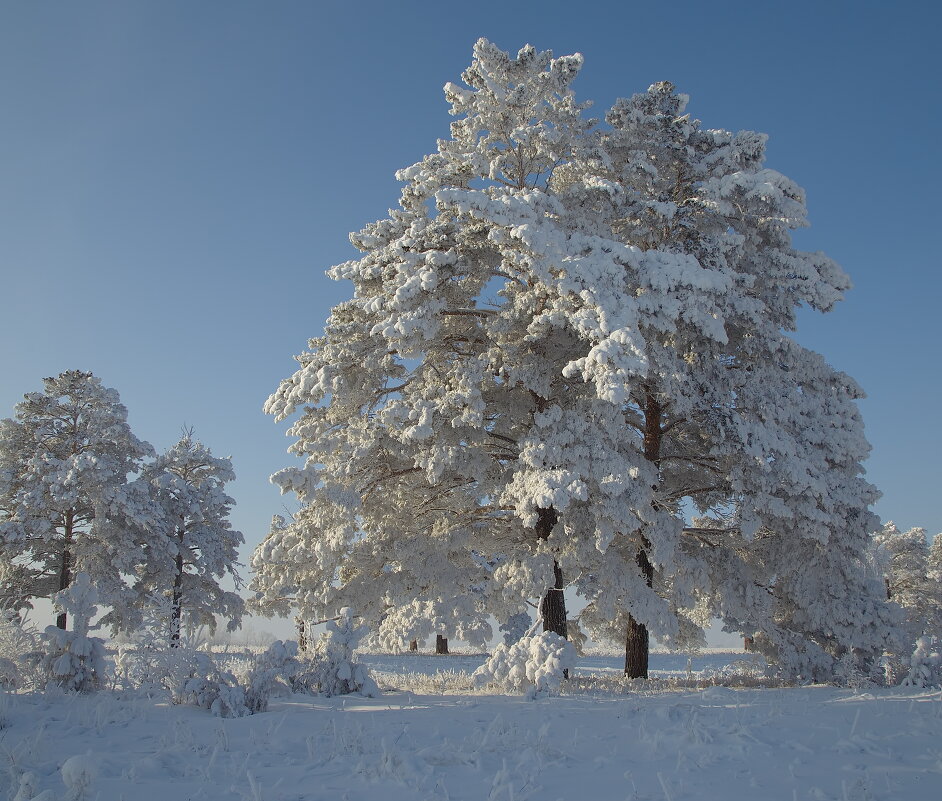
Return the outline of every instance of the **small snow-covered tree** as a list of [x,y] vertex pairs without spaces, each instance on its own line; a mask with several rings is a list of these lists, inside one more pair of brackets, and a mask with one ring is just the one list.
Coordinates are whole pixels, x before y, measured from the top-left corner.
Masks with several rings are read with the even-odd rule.
[[[153,454],[151,446],[135,438],[127,423],[127,412],[115,390],[106,388],[91,373],[72,370],[44,380],[44,391],[30,393],[16,406],[14,418],[0,421],[0,560],[14,565],[26,590],[17,604],[34,597],[48,597],[69,587],[77,571],[91,575],[101,602],[113,608],[107,619],[117,627],[132,627],[135,594],[124,578],[135,573],[148,558],[144,547],[156,521],[153,505],[142,482],[127,480],[141,469],[143,458]],[[66,628],[66,611],[58,616],[57,626]]]
[[474,672],[473,678],[477,687],[492,684],[502,689],[514,692],[522,692],[533,698],[558,691],[562,680],[574,666],[577,658],[575,646],[554,632],[543,632],[537,635],[522,638],[511,644],[499,644],[486,662]]
[[[925,529],[913,528],[903,533],[893,522],[889,522],[873,535],[871,545],[872,560],[884,583],[887,599],[902,609],[900,646],[886,655],[890,666],[897,674],[902,675],[918,650],[924,656],[929,653],[932,638],[942,639],[942,575],[938,569],[939,557],[942,552],[942,537],[936,536],[930,548]],[[920,640],[925,640],[923,646],[919,645]]]
[[68,691],[88,692],[98,688],[106,673],[107,666],[103,639],[89,635],[92,619],[97,613],[98,594],[87,573],[79,572],[68,588],[57,593],[53,598],[55,607],[72,616],[73,630],[64,630],[56,626],[48,626],[43,636],[45,646],[42,667],[50,682]]
[[149,483],[160,510],[162,539],[151,541],[148,546],[152,553],[151,563],[160,562],[160,570],[149,569],[139,573],[139,588],[148,594],[163,593],[170,597],[169,639],[172,646],[179,646],[181,624],[185,617],[193,626],[205,625],[215,632],[217,614],[229,619],[228,628],[231,632],[239,626],[245,603],[237,593],[223,590],[219,581],[229,575],[237,588],[242,585],[238,570],[238,546],[244,541],[242,534],[231,527],[229,517],[234,501],[225,491],[225,484],[235,479],[230,459],[216,457],[187,430],[179,441],[145,468],[142,478]]
[[356,660],[353,653],[358,644],[369,632],[368,628],[355,623],[352,609],[344,608],[340,610],[338,618],[327,622],[326,631],[315,647],[312,657],[313,666],[310,679],[320,693],[330,696],[358,693],[370,697],[379,696],[379,690],[375,682],[370,676],[367,667]]

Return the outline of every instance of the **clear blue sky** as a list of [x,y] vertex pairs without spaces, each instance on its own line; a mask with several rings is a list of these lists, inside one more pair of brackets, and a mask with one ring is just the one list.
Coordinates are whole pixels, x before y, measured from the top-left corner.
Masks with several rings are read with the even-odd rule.
[[941,298],[938,213],[941,70],[937,62],[941,7],[935,2],[868,3],[650,2],[254,2],[17,2],[0,0],[0,368],[0,416],[9,416],[24,392],[41,388],[41,377],[76,368],[91,370],[120,392],[136,434],[163,450],[187,424],[218,454],[232,456],[237,474],[235,525],[246,534],[245,559],[286,502],[268,483],[268,475],[288,464],[286,431],[260,412],[265,398],[296,366],[291,357],[321,332],[330,307],[351,290],[324,277],[326,267],[355,255],[346,234],[383,215],[399,198],[394,172],[432,151],[450,122],[440,87],[459,78],[480,35],[513,52],[526,42],[558,54],[582,52],[586,60],[575,91],[602,112],[615,100],[667,78],[691,96],[689,111],[709,126],[770,133],[769,164],[807,188],[812,226],[797,237],[799,247],[827,252],[848,270],[857,287],[835,313],[802,315],[799,339],[860,381],[870,396],[861,406],[873,448],[867,475],[885,494],[876,512],[903,525],[942,531],[939,401],[942,379],[937,311]]

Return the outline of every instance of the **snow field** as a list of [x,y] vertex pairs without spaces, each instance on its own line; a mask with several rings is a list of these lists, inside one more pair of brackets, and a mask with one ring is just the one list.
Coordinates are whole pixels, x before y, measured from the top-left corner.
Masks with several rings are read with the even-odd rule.
[[[868,801],[930,801],[942,792],[942,693],[904,688],[853,690],[821,686],[767,689],[665,689],[668,679],[608,693],[604,664],[580,676],[561,696],[527,700],[518,696],[455,693],[455,679],[467,681],[480,658],[405,656],[364,658],[387,668],[373,672],[386,692],[379,698],[296,695],[272,699],[268,713],[223,720],[191,707],[173,706],[141,695],[104,691],[90,695],[0,695],[0,797],[19,801],[75,798],[104,801],[161,801],[177,799],[216,801],[355,801],[561,799],[565,801],[726,801],[733,799]],[[414,690],[417,678],[439,683],[449,694]]]

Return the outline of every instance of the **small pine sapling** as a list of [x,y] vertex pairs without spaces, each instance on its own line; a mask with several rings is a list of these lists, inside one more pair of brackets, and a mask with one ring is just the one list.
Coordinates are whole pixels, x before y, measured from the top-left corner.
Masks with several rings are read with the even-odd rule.
[[89,624],[97,612],[98,594],[87,573],[82,572],[77,575],[69,588],[61,591],[54,596],[54,604],[61,613],[73,615],[73,629],[69,631],[49,625],[42,636],[45,646],[45,653],[42,659],[42,669],[47,677],[49,685],[58,686],[68,691],[87,692],[97,689],[105,677],[106,669],[104,642],[101,638],[88,636],[93,627]]
[[330,696],[358,693],[367,697],[377,697],[380,693],[378,687],[367,671],[366,667],[355,660],[353,651],[368,632],[367,627],[355,625],[351,608],[345,607],[340,610],[339,618],[327,622],[327,630],[317,645],[314,656],[315,668],[313,672],[314,682],[321,693]]
[[574,667],[577,656],[574,646],[564,638],[553,632],[545,631],[534,636],[524,637],[512,645],[498,645],[487,662],[474,672],[473,677],[476,686],[483,687],[490,684],[510,692],[522,692],[531,698],[557,692],[565,673]]

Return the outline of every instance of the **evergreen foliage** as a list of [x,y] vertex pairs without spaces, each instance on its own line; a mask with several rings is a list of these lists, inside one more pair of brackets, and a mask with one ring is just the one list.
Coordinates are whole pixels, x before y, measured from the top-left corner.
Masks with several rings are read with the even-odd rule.
[[711,616],[748,635],[788,675],[827,679],[840,659],[871,663],[892,640],[893,616],[866,570],[864,553],[876,519],[868,509],[878,494],[861,476],[868,448],[857,406],[861,388],[790,337],[799,305],[828,312],[851,284],[827,256],[793,249],[790,231],[806,224],[804,192],[793,181],[764,166],[765,135],[704,129],[684,111],[688,100],[665,81],[613,106],[603,126],[585,117],[570,88],[583,59],[523,48],[514,58],[481,39],[461,85],[444,87],[455,121],[435,152],[397,175],[404,185],[398,209],[351,237],[363,257],[332,268],[329,276],[353,283],[353,298],[334,307],[326,327],[265,406],[278,421],[294,416],[292,450],[307,462],[273,477],[303,504],[293,521],[274,531],[257,556],[270,598],[290,596],[303,617],[329,617],[338,607],[354,606],[371,627],[406,642],[428,626],[473,643],[490,637],[488,614],[507,621],[537,599],[545,629],[568,635],[563,589],[571,585],[589,602],[580,619],[592,634],[626,642],[626,673],[646,676],[649,633],[675,645],[699,641]]
[[72,616],[72,630],[64,630],[56,626],[47,627],[43,636],[45,651],[41,666],[50,684],[68,691],[87,692],[98,689],[106,675],[107,665],[103,640],[89,635],[92,620],[97,612],[98,594],[87,573],[80,572],[69,587],[53,596],[56,608]]
[[225,485],[235,478],[230,459],[216,457],[187,430],[180,440],[146,467],[141,478],[148,483],[159,510],[161,537],[152,539],[148,545],[150,556],[146,570],[138,572],[137,592],[142,596],[165,595],[170,601],[168,634],[171,644],[179,644],[182,623],[192,627],[207,626],[210,632],[215,632],[217,614],[227,618],[229,632],[239,627],[245,603],[237,593],[223,590],[219,580],[228,575],[239,589],[242,583],[238,571],[238,546],[244,541],[242,533],[233,529],[228,518],[235,501],[225,493]]

